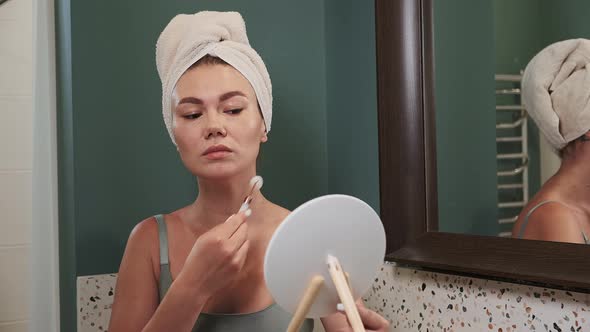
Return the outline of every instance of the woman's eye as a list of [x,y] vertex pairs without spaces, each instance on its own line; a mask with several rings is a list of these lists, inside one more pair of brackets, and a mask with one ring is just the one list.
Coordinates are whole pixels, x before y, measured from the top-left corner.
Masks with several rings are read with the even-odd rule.
[[192,114],[184,115],[183,118],[188,119],[190,120],[199,118],[202,115],[199,113],[194,113]]
[[224,112],[228,114],[236,115],[242,112],[244,110],[242,109],[234,109],[230,110]]

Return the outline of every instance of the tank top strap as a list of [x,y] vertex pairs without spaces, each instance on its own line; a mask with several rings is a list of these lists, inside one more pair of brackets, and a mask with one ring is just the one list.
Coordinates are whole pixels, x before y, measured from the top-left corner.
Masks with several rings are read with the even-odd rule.
[[547,200],[541,202],[528,211],[525,217],[518,233],[518,238],[522,238],[527,225],[528,225],[529,219],[533,212],[540,207],[546,204],[551,202],[555,202],[556,201]]
[[167,233],[167,229],[164,216],[161,214],[155,216],[157,223],[158,227],[159,243],[160,273],[159,282],[159,294],[160,302],[162,301],[167,291],[172,283],[172,278],[169,265],[168,240]]
[[[527,225],[528,225],[529,219],[533,212],[540,207],[548,203],[552,202],[556,202],[559,203],[557,201],[547,200],[541,202],[535,206],[527,213],[518,233],[518,238],[522,238]],[[590,244],[590,240],[582,230],[581,234],[584,240],[585,244]]]

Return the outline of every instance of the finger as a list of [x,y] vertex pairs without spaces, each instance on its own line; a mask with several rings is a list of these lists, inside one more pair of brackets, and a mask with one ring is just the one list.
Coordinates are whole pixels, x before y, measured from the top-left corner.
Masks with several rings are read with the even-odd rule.
[[225,236],[227,238],[231,237],[236,231],[240,226],[240,225],[244,223],[247,217],[246,216],[246,211],[231,215],[226,221],[218,226],[220,230]]
[[365,328],[374,330],[378,330],[389,325],[388,321],[377,313],[371,310],[370,310],[363,306],[357,304],[358,311]]
[[231,236],[228,240],[227,244],[229,245],[232,250],[232,253],[236,253],[243,245],[246,240],[247,242],[248,236],[248,226],[246,223],[242,223],[238,228]]
[[364,304],[364,302],[362,298],[360,298],[356,301],[355,302],[357,306],[361,306],[366,308]]
[[249,249],[249,245],[250,243],[247,239],[238,250],[235,255],[234,258],[234,263],[239,266],[239,271],[244,266],[247,256]]
[[[337,311],[341,313],[343,313],[345,312],[345,308],[343,304],[342,303],[338,303],[337,306]],[[358,299],[355,303],[357,306],[358,307],[364,307],[366,308],[362,299]]]

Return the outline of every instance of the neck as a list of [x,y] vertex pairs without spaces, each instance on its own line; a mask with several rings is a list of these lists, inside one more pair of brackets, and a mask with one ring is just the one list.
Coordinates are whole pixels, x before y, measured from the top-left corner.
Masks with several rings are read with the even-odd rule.
[[558,191],[570,201],[576,202],[577,205],[585,210],[590,214],[590,184],[590,150],[586,153],[578,153],[563,159],[560,167],[555,176]]
[[[219,179],[210,179],[198,178],[199,193],[195,202],[190,205],[188,209],[188,215],[186,219],[190,226],[196,226],[208,229],[212,228],[222,223],[233,214],[237,213],[245,198],[250,192],[251,187],[249,183],[252,178],[256,175],[256,171],[252,170],[229,178]],[[260,191],[255,190],[252,195],[253,199],[250,205],[251,209],[254,211],[263,204],[266,200]]]

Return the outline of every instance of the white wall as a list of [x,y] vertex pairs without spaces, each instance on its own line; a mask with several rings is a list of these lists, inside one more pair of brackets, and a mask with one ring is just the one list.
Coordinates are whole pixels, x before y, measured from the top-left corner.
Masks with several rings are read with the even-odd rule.
[[31,243],[32,197],[32,25],[32,0],[9,0],[0,7],[0,332],[27,331],[30,317],[29,302],[29,290],[30,270],[29,259]]
[[31,318],[29,331],[59,332],[59,287],[57,179],[56,116],[56,76],[55,43],[54,0],[34,0],[33,11],[34,22],[33,27],[33,61],[34,65],[33,108],[33,175],[32,179],[33,195],[31,261],[32,265],[31,296]]

